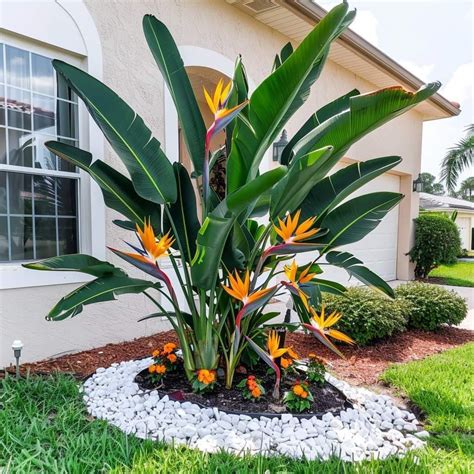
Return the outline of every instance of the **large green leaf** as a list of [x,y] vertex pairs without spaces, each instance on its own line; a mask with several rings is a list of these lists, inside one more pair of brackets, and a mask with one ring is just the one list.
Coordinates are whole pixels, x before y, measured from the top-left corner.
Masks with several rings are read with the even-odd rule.
[[348,196],[368,182],[391,169],[401,162],[401,158],[397,156],[389,156],[352,164],[323,179],[314,186],[301,205],[303,219],[314,216],[318,216],[317,224],[323,220],[325,215],[332,209],[342,202]]
[[319,243],[327,244],[322,253],[337,246],[344,245],[356,242],[360,240],[377,227],[384,216],[403,198],[402,194],[390,192],[376,192],[357,197],[344,203],[326,215],[321,225],[329,231],[320,238],[316,235],[314,240]]
[[162,150],[159,141],[152,137],[151,132],[145,124],[142,118],[138,115],[111,89],[85,72],[73,66],[58,60],[54,60],[53,65],[57,72],[63,77],[74,91],[84,102],[89,112],[98,125],[113,148],[124,163],[130,174],[136,192],[142,197],[159,204],[176,201],[177,191],[172,167]]
[[134,279],[124,276],[111,275],[100,277],[78,288],[61,299],[48,314],[47,319],[56,321],[63,320],[69,317],[73,317],[82,312],[84,306],[90,304],[114,300],[116,295],[130,293],[140,293],[149,288],[153,287],[153,283],[138,279]]
[[175,104],[181,128],[183,132],[185,142],[193,164],[194,169],[198,175],[202,174],[204,155],[204,147],[206,128],[186,70],[175,41],[166,26],[153,15],[145,15],[143,19],[143,28],[146,40]]
[[[179,163],[173,164],[178,190],[178,200],[169,206],[169,211],[177,232],[172,232],[176,240],[172,247],[179,248],[177,244],[179,242],[184,253],[185,260],[190,262],[196,251],[196,240],[200,225],[196,210],[196,201],[195,192],[189,175],[185,167]],[[163,228],[165,233],[172,228],[168,216],[165,212],[163,219]]]
[[352,144],[373,130],[399,115],[409,110],[435,93],[440,88],[440,83],[432,83],[426,85],[415,93],[409,92],[400,87],[393,87],[366,94],[353,96],[349,100],[350,108],[330,118],[315,128],[299,141],[293,148],[296,157],[305,155],[311,151],[328,145],[333,146],[334,150],[330,161],[327,162],[324,171],[329,171],[339,159],[345,154]]
[[325,256],[328,263],[335,266],[345,269],[349,274],[365,284],[378,290],[393,298],[394,294],[393,290],[383,279],[363,265],[361,260],[358,259],[348,252],[331,251]]
[[273,221],[279,216],[284,215],[287,211],[292,212],[299,208],[301,204],[307,195],[321,178],[319,171],[326,160],[328,160],[332,152],[332,147],[326,147],[292,161],[289,170],[284,179],[279,182],[274,188],[272,193],[270,209],[270,216]]
[[196,286],[206,289],[211,288],[218,273],[223,251],[230,233],[240,213],[247,209],[251,209],[259,197],[269,189],[285,175],[287,167],[279,167],[261,175],[235,192],[228,195],[206,218],[199,231],[197,239],[197,250],[192,262],[191,270],[193,282]]
[[115,275],[121,277],[126,275],[124,271],[108,262],[99,260],[94,257],[84,254],[72,254],[70,255],[66,255],[44,259],[36,262],[24,264],[22,266],[29,269],[48,271],[72,271],[84,273],[98,277]]
[[293,136],[283,150],[280,161],[284,165],[288,165],[291,159],[293,151],[293,148],[296,144],[301,139],[316,127],[333,116],[349,108],[349,99],[353,96],[361,94],[357,89],[353,89],[353,90],[320,108],[313,114],[309,118]]
[[149,218],[157,234],[161,227],[161,216],[160,207],[155,204],[140,197],[136,192],[131,181],[126,177],[107,164],[100,160],[92,161],[92,155],[88,152],[67,144],[55,141],[49,141],[44,144],[48,149],[61,158],[66,160],[89,173],[101,188],[106,205],[122,214],[135,224],[138,224],[143,227],[145,218]]
[[289,117],[304,100],[307,88],[312,84],[307,83],[308,78],[314,71],[315,64],[327,54],[327,49],[331,43],[353,19],[353,12],[347,13],[348,7],[345,3],[335,7],[323,18],[290,56],[268,77],[259,85],[252,95],[248,107],[248,118],[252,126],[251,130],[243,121],[238,121],[234,131],[231,153],[228,159],[227,176],[229,192],[233,192],[247,182],[252,180],[257,174],[260,162],[265,152],[270,146]]

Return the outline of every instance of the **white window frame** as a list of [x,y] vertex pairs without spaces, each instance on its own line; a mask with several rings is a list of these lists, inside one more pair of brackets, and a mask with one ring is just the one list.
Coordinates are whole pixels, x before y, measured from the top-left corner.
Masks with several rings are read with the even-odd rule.
[[[86,70],[97,79],[102,79],[102,57],[100,39],[92,17],[82,1],[71,2],[67,0],[46,0],[37,4],[18,2],[6,2],[10,6],[0,5],[0,42],[45,56],[64,60]],[[105,258],[105,206],[100,188],[90,178],[86,172],[80,170],[78,197],[78,248],[81,253],[87,253],[101,259]],[[69,272],[44,272],[29,270],[22,267],[20,262],[2,262],[0,266],[0,290],[18,288],[87,282],[92,278],[81,273]],[[90,151],[94,157],[101,158],[104,152],[104,141],[102,133],[90,118],[83,103],[79,100],[79,146]],[[27,174],[41,174],[66,176],[68,173],[34,169],[28,170]],[[25,172],[23,167],[9,166],[2,170]],[[17,21],[25,16],[36,20],[31,22]],[[62,25],[62,31],[50,30],[57,24]],[[69,173],[75,177],[77,173]]]

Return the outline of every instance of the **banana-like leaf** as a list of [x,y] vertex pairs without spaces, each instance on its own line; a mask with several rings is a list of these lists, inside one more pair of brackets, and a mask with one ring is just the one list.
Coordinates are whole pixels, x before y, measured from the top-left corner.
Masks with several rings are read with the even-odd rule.
[[287,211],[292,212],[298,209],[307,195],[321,178],[319,170],[330,157],[332,152],[332,147],[326,147],[292,161],[287,174],[274,188],[272,192],[270,210],[270,215],[272,220],[284,215]]
[[[196,210],[196,199],[194,190],[191,180],[185,167],[179,163],[173,164],[178,190],[178,197],[175,203],[169,205],[169,211],[177,232],[171,231],[176,240],[172,247],[178,249],[178,239],[184,253],[185,261],[190,262],[196,251],[196,240],[200,225]],[[164,232],[168,232],[172,227],[166,212],[163,217],[163,226]]]
[[284,165],[288,165],[292,157],[294,147],[298,141],[319,125],[333,116],[349,108],[349,99],[354,96],[361,93],[356,89],[353,90],[320,108],[312,115],[308,119],[293,136],[283,150],[282,153],[280,162]]
[[348,166],[325,178],[315,185],[304,200],[301,206],[302,212],[302,219],[314,216],[318,216],[316,225],[322,222],[327,213],[335,207],[356,190],[373,179],[391,169],[401,162],[401,158],[397,156],[389,156],[356,163]]
[[[134,223],[130,221],[115,219],[112,222],[117,226],[123,229],[128,230],[134,232],[136,231],[136,228],[135,223]],[[158,233],[160,232],[155,230],[156,235]]]
[[403,197],[401,193],[385,192],[376,192],[357,197],[344,203],[326,215],[322,225],[330,231],[319,239],[317,234],[314,239],[320,243],[325,243],[326,245],[322,252],[323,253],[334,247],[348,244],[356,242],[360,240],[377,227],[382,219],[394,206],[398,204]]
[[140,293],[154,286],[153,283],[143,280],[130,278],[126,276],[109,275],[98,278],[78,288],[61,299],[53,308],[49,313],[46,319],[58,321],[63,320],[69,317],[73,317],[82,312],[84,306],[90,304],[114,300],[116,295],[131,293]]
[[142,118],[133,111],[117,94],[104,84],[78,68],[58,60],[53,60],[53,65],[55,69],[67,82],[72,89],[84,102],[90,114],[102,131],[112,147],[124,163],[130,174],[136,192],[143,198],[161,204],[175,201],[177,196],[177,190],[172,167],[161,148],[159,141],[152,137],[151,132],[145,124]]
[[217,275],[224,248],[230,233],[240,213],[245,209],[253,207],[254,202],[285,175],[286,167],[279,167],[261,175],[235,192],[230,194],[207,216],[198,233],[196,253],[192,262],[191,271],[193,282],[199,288],[210,289]]
[[71,163],[87,172],[97,183],[100,187],[102,191],[106,205],[110,208],[115,210],[127,217],[134,224],[139,224],[142,228],[144,225],[144,219],[149,218],[156,233],[160,233],[161,223],[161,211],[160,206],[140,197],[135,190],[132,183],[129,179],[101,160],[92,161],[92,154],[86,151],[67,144],[55,141],[49,141],[44,144],[48,149],[59,157]]
[[206,128],[186,70],[175,41],[166,26],[153,15],[145,15],[143,19],[143,28],[146,40],[175,104],[180,124],[184,135],[184,139],[193,164],[194,169],[198,175],[202,174],[204,158],[204,144],[206,132]]
[[373,130],[392,119],[409,110],[435,93],[440,88],[440,83],[436,82],[425,85],[415,93],[407,91],[400,87],[392,87],[366,94],[353,96],[349,100],[350,105],[348,109],[330,118],[315,128],[299,141],[294,147],[295,157],[304,156],[312,150],[331,145],[334,149],[331,160],[327,162],[323,171],[327,172],[332,168],[339,158],[345,154],[351,145]]
[[71,271],[85,273],[98,277],[115,275],[116,276],[124,277],[126,274],[123,270],[115,266],[108,262],[99,260],[94,257],[84,254],[72,254],[55,257],[53,257],[31,263],[22,264],[23,267],[34,270],[53,271]]
[[358,259],[348,252],[331,251],[325,256],[328,263],[335,266],[345,269],[349,274],[365,284],[384,293],[394,299],[394,294],[393,290],[383,279],[363,265],[362,261]]
[[[317,278],[312,280],[312,284],[319,286],[320,291],[333,294],[339,295],[343,295],[347,290],[345,286],[338,283],[334,281]],[[305,285],[302,286],[303,291],[305,291]]]
[[229,192],[235,191],[241,186],[255,178],[262,158],[265,152],[270,146],[289,117],[305,99],[311,84],[307,81],[314,71],[315,64],[319,63],[326,54],[330,44],[350,23],[354,16],[353,12],[348,13],[348,5],[344,3],[333,8],[316,26],[284,63],[279,67],[259,85],[252,95],[248,107],[248,118],[252,126],[252,130],[239,120],[234,130],[232,147],[227,166],[227,179]]
[[283,64],[293,52],[294,50],[292,45],[291,42],[289,42],[285,44],[281,50],[280,54],[275,56],[274,64],[272,70],[273,71],[275,70]]
[[[160,317],[174,318],[178,317],[177,313],[173,311],[165,312],[159,312],[153,313],[143,317],[139,318],[138,321],[139,322]],[[193,318],[191,314],[186,312],[180,311],[179,314],[188,325],[188,326],[193,327]]]

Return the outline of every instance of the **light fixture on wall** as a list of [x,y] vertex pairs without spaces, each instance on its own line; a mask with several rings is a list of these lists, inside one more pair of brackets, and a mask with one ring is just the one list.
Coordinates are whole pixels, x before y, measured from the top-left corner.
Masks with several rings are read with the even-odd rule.
[[287,134],[286,130],[283,130],[281,136],[279,140],[273,143],[273,161],[278,162],[282,161],[281,160],[281,156],[284,148],[285,148],[288,143]]
[[16,363],[16,378],[19,379],[20,377],[19,361],[21,356],[21,352],[24,346],[21,340],[15,340],[12,344],[12,350],[13,350]]
[[420,173],[417,178],[413,181],[413,192],[423,192],[423,182],[421,178],[421,177]]

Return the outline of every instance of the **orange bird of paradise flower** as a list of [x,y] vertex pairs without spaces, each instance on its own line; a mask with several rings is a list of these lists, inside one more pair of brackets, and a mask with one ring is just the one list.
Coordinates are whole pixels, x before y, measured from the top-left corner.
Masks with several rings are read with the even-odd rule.
[[309,311],[308,296],[301,290],[300,285],[311,282],[316,275],[316,273],[310,273],[310,265],[306,268],[297,276],[298,271],[298,267],[294,259],[291,266],[285,265],[284,270],[285,274],[289,281],[290,282],[281,282],[288,288],[290,292],[295,294],[300,297],[307,311]]

